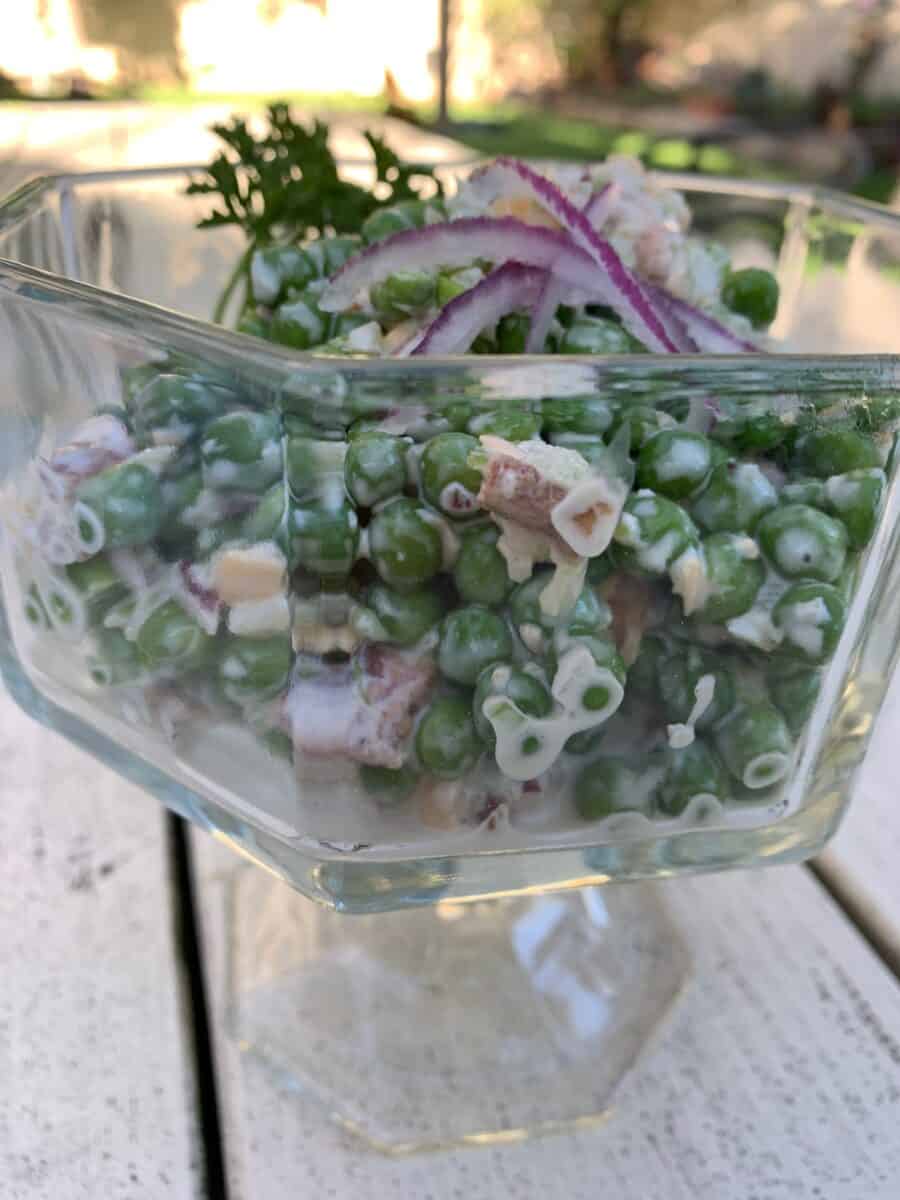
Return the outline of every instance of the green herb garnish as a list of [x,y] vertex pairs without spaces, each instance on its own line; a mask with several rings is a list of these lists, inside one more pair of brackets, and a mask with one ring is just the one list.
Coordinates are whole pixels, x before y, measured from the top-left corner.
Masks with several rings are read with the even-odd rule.
[[406,200],[420,199],[423,186],[442,195],[442,188],[431,167],[403,163],[383,139],[368,131],[364,135],[373,155],[377,187],[371,190],[341,178],[337,163],[328,145],[329,127],[317,119],[310,130],[293,119],[288,104],[280,102],[267,107],[267,128],[257,137],[242,118],[234,117],[227,123],[212,126],[212,130],[227,147],[210,162],[204,176],[189,183],[187,194],[217,196],[220,205],[197,223],[201,229],[237,224],[244,231],[249,243],[218,304],[214,319],[220,319],[235,287],[246,274],[254,249],[274,242],[288,243],[326,234],[357,234],[366,218],[377,209]]

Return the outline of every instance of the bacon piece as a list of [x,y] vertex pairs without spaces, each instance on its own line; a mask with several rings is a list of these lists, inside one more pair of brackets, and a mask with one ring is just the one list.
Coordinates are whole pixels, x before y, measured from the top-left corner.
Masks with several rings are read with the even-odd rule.
[[637,657],[644,633],[657,622],[657,590],[652,581],[622,572],[617,572],[606,579],[598,590],[612,611],[612,632],[615,643],[627,666],[631,665]]
[[478,500],[483,507],[512,519],[520,525],[555,537],[551,519],[551,511],[567,494],[567,489],[560,483],[548,478],[522,455],[516,445],[500,438],[484,436],[481,441],[489,455],[483,474]]
[[581,557],[596,557],[608,547],[629,490],[624,481],[597,471],[576,451],[535,440],[514,444],[493,435],[483,435],[480,442],[487,453],[478,500],[482,506],[493,513],[513,520],[525,528],[546,534],[556,544]]
[[428,698],[436,669],[430,660],[411,658],[397,650],[372,643],[365,643],[351,660],[340,664],[323,664],[314,674],[305,675],[309,663],[302,660],[285,702],[286,715],[295,747],[304,754],[314,756],[344,756],[360,763],[398,768],[404,763],[404,744],[412,730],[414,718]]
[[136,448],[125,426],[115,417],[109,413],[90,418],[75,430],[70,442],[55,451],[49,461],[49,465],[56,474],[65,479],[67,488],[72,491],[82,481],[131,457],[135,452]]

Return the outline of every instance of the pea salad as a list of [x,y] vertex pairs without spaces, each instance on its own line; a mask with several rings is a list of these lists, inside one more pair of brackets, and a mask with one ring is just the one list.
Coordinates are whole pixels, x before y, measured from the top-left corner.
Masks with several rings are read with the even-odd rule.
[[[367,844],[388,828],[396,839],[465,830],[501,845],[504,832],[569,831],[597,841],[660,825],[767,821],[784,808],[784,789],[844,626],[865,552],[875,532],[890,470],[895,412],[871,397],[854,403],[791,396],[655,398],[642,388],[489,404],[462,395],[424,403],[349,393],[339,412],[320,413],[313,400],[262,402],[227,373],[177,353],[122,371],[122,404],[96,412],[38,462],[19,519],[24,615],[36,638],[60,644],[81,670],[85,695],[104,695],[153,724],[180,754],[198,726],[234,722],[289,768],[300,802],[365,807]],[[774,349],[767,331],[778,312],[778,283],[763,269],[732,270],[725,250],[691,234],[687,203],[624,157],[546,174],[504,158],[475,171],[450,198],[406,200],[371,212],[357,233],[260,244],[247,258],[247,292],[237,329],[320,358],[739,353]]]

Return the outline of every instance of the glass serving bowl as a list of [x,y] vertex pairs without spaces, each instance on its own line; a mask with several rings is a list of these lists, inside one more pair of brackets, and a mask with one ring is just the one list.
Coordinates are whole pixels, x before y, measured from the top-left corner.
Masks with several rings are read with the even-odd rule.
[[[7,383],[2,400],[3,578],[0,651],[7,687],[28,713],[80,743],[196,822],[228,839],[309,896],[344,911],[371,912],[447,899],[498,896],[621,880],[800,859],[819,850],[838,825],[895,657],[898,631],[897,491],[888,435],[879,434],[888,479],[875,532],[840,583],[848,602],[846,625],[829,663],[815,677],[812,713],[802,720],[800,691],[781,705],[792,731],[789,769],[777,786],[746,790],[733,804],[690,804],[685,811],[583,820],[572,805],[570,772],[492,799],[490,777],[463,815],[444,804],[440,785],[394,804],[367,789],[343,749],[293,763],[285,726],[243,702],[241,661],[223,670],[221,655],[197,659],[151,672],[136,667],[125,638],[101,656],[97,641],[141,620],[107,616],[125,590],[84,573],[74,586],[68,567],[46,564],[61,485],[46,465],[91,413],[133,402],[160,374],[197,388],[199,411],[249,410],[287,436],[274,490],[302,488],[319,467],[290,449],[296,433],[327,459],[352,422],[385,415],[419,439],[452,426],[460,409],[484,420],[594,401],[643,406],[683,418],[699,403],[748,428],[782,427],[819,410],[833,426],[879,420],[900,395],[900,218],[879,207],[813,189],[674,176],[670,183],[689,194],[695,229],[728,245],[734,265],[764,265],[778,273],[782,298],[772,333],[788,354],[743,356],[475,357],[428,361],[325,358],[290,351],[204,322],[242,249],[235,230],[197,231],[203,201],[183,194],[188,167],[39,179],[0,207],[0,315]],[[290,603],[345,631],[353,624],[356,598],[310,570],[280,586]],[[273,475],[247,477],[233,517],[225,500],[212,531],[248,518],[245,492],[253,492],[249,519],[264,531]],[[778,471],[778,453],[745,436],[743,453]],[[390,676],[405,652],[390,648],[373,670]],[[306,709],[328,711],[338,693],[312,691]],[[677,639],[689,625],[671,608],[662,626]],[[186,575],[177,603],[197,601],[198,589]],[[335,552],[322,541],[312,554]]]
[[[798,860],[816,852],[835,832],[897,656],[900,629],[900,527],[892,421],[900,406],[900,218],[886,210],[821,190],[673,176],[669,182],[689,194],[695,229],[728,245],[734,266],[764,266],[777,272],[782,296],[772,333],[786,353],[770,356],[480,357],[381,361],[303,355],[206,323],[244,247],[231,230],[197,231],[203,201],[183,194],[191,168],[81,175],[35,181],[0,206],[0,340],[6,384],[0,402],[0,669],[14,699],[41,723],[67,736],[268,871],[235,867],[224,894],[229,937],[229,1022],[240,1047],[261,1056],[289,1085],[315,1088],[329,1111],[376,1148],[394,1153],[447,1144],[515,1140],[534,1132],[582,1126],[604,1116],[613,1090],[674,1003],[689,976],[689,959],[653,888],[599,889],[596,884]],[[285,734],[303,743],[310,728],[327,728],[356,671],[376,686],[375,714],[391,713],[401,737],[413,732],[403,710],[397,717],[393,684],[414,655],[409,613],[396,620],[387,649],[359,651],[353,638],[373,639],[368,593],[338,583],[322,563],[347,555],[345,540],[311,537],[304,571],[275,587],[275,606],[292,607],[294,641],[302,651],[317,623],[345,642],[331,655],[337,690],[304,692],[300,736],[284,721],[286,639],[270,655],[209,627],[204,578],[183,560],[179,536],[215,555],[220,533],[238,521],[238,546],[267,540],[299,490],[339,474],[331,509],[344,511],[339,463],[349,424],[385,417],[416,440],[465,421],[547,420],[574,430],[577,412],[640,409],[667,420],[715,423],[728,452],[780,483],[783,468],[795,466],[796,429],[836,432],[805,465],[817,478],[796,499],[819,507],[815,522],[846,522],[850,568],[825,572],[845,616],[840,638],[820,596],[804,595],[781,623],[794,655],[746,643],[772,625],[744,623],[742,639],[698,627],[671,601],[655,614],[668,654],[677,650],[683,676],[644,671],[635,703],[625,709],[624,732],[642,729],[656,740],[633,744],[624,780],[640,794],[642,812],[591,811],[572,789],[582,770],[576,744],[562,753],[563,769],[495,791],[498,777],[486,748],[461,805],[450,785],[425,775],[408,796],[386,796],[342,743],[312,759]],[[82,491],[74,527],[71,481],[97,467],[82,426],[97,413],[157,406],[157,427],[191,443],[167,463],[164,443],[141,461],[176,496],[196,464],[182,460],[213,413],[276,431],[276,483],[253,457],[240,489],[226,487],[189,529],[154,543],[171,561],[148,594],[148,559],[120,546],[112,573],[88,553],[103,510],[104,530],[146,515],[147,491],[123,489],[118,508]],[[670,778],[666,745],[693,734],[690,709],[700,697],[697,666],[732,670],[752,719],[696,732],[728,759],[733,777],[725,803],[705,774],[659,802],[653,786]],[[610,594],[607,580],[591,578],[622,629],[640,632],[647,575],[629,576],[638,591]],[[563,659],[555,632],[518,617],[508,634]],[[430,513],[442,553],[464,529]],[[425,596],[453,602],[447,572],[437,572]],[[740,558],[757,555],[748,539],[723,537]],[[591,618],[609,647],[608,624],[595,597]],[[446,686],[464,708],[472,702],[458,681]],[[863,462],[843,434],[863,432]],[[806,552],[789,538],[776,557]]]

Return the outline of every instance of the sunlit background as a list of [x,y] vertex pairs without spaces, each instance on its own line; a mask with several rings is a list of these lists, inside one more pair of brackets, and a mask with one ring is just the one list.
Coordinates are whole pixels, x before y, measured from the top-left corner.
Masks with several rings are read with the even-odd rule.
[[[821,180],[887,203],[895,200],[900,141],[900,0],[630,0],[154,0],[10,0],[4,4],[0,59],[0,147],[25,162],[37,144],[55,145],[47,119],[25,139],[22,106],[49,100],[97,104],[98,114],[54,118],[64,143],[72,131],[105,129],[115,143],[105,156],[160,160],[164,145],[135,139],[143,106],[194,109],[171,124],[182,131],[168,152],[204,153],[204,120],[259,104],[264,97],[286,96],[305,111],[383,112],[416,125],[440,129],[479,151],[594,158],[615,149],[637,153],[656,166],[745,174],[764,173]],[[116,117],[99,115],[100,102],[115,106]]]

